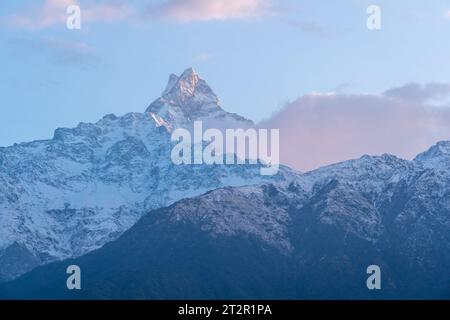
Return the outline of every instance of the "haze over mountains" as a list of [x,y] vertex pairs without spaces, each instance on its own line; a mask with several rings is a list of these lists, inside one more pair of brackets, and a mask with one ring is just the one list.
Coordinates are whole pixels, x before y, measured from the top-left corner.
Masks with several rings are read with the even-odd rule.
[[[0,286],[0,298],[179,299],[216,299],[405,298],[450,298],[450,142],[440,142],[410,162],[391,155],[369,156],[340,163],[302,174],[283,167],[275,177],[260,176],[258,166],[245,165],[223,166],[196,165],[174,166],[170,159],[170,131],[177,127],[188,126],[198,118],[213,127],[221,123],[224,127],[247,128],[253,125],[249,120],[223,110],[211,88],[191,68],[179,76],[171,76],[166,90],[143,114],[109,115],[95,124],[81,124],[75,129],[57,129],[52,140],[33,142],[0,149],[0,208],[0,274],[4,280],[11,280],[25,273],[22,277]],[[83,269],[82,291],[68,291],[66,287],[66,267],[75,263]],[[374,263],[382,269],[382,291],[369,291],[366,286],[366,268]]]

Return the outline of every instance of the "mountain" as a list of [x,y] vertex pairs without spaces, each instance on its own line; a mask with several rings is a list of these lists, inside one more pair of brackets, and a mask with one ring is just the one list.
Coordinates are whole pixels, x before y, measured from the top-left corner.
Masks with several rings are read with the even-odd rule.
[[[220,188],[189,199],[182,199],[167,207],[152,210],[116,240],[84,256],[40,267],[12,282],[0,286],[0,298],[107,299],[405,299],[450,299],[450,162],[438,162],[445,157],[448,143],[442,142],[410,162],[390,155],[368,156],[336,164],[290,178],[256,185]],[[80,265],[82,272],[82,291],[70,291],[66,289],[66,267],[72,264]],[[366,268],[371,265],[381,266],[382,290],[368,290]],[[432,163],[439,163],[438,169],[433,167]]]
[[[109,114],[95,124],[82,123],[72,129],[56,129],[53,139],[20,144],[0,149],[0,283],[0,299],[36,298],[139,299],[309,299],[450,298],[450,142],[440,142],[410,162],[391,155],[368,156],[335,164],[302,174],[282,166],[276,176],[261,176],[259,165],[174,165],[171,160],[171,133],[178,128],[192,129],[194,121],[200,120],[209,128],[251,128],[252,122],[222,109],[219,100],[207,83],[190,68],[179,76],[171,75],[165,90],[143,113],[130,113],[120,117]],[[82,272],[82,291],[69,291],[66,287],[66,267],[72,264],[80,265]],[[366,268],[371,265],[379,265],[382,272],[382,290],[368,290]]]
[[446,141],[442,141],[431,147],[430,149],[423,153],[418,155],[415,160],[421,163],[426,167],[434,169],[448,170],[448,165],[450,162],[450,142]]
[[169,205],[180,199],[195,196],[220,187],[255,184],[280,179],[291,171],[284,167],[276,177],[261,177],[258,165],[221,166],[177,165],[172,164],[170,154],[173,144],[170,139],[173,129],[192,126],[193,121],[204,120],[212,125],[219,122],[231,128],[247,128],[253,125],[251,121],[225,111],[220,107],[219,100],[207,83],[191,69],[187,69],[180,77],[172,75],[161,97],[151,104],[144,113],[129,113],[123,116],[108,115],[96,123],[81,123],[74,129],[61,128],[56,130],[52,139],[19,144],[0,149],[0,281],[10,280],[42,264],[79,256],[101,247],[106,243],[115,239],[132,226],[148,211]]
[[193,121],[202,121],[205,128],[215,128],[219,129],[234,128],[239,128],[246,129],[254,126],[253,122],[238,115],[227,112],[222,109],[220,105],[219,99],[206,82],[190,67],[179,77],[174,74],[170,75],[168,83],[161,97],[156,100],[147,108],[146,112],[156,116],[155,119],[162,119],[171,126],[175,126],[181,128],[189,128]]

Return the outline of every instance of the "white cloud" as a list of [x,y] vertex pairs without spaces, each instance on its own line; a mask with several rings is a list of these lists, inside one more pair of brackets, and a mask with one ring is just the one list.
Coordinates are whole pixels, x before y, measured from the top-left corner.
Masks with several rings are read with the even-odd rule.
[[245,19],[258,17],[271,14],[275,8],[273,2],[269,0],[170,0],[157,7],[151,7],[149,10],[149,15],[172,21],[181,22],[206,21],[213,20]]
[[283,108],[269,119],[261,123],[261,127],[280,128],[280,150],[281,162],[301,170],[310,170],[324,165],[359,157],[365,154],[379,155],[385,153],[390,153],[406,158],[412,158],[440,140],[450,140],[450,105],[431,106],[429,101],[444,103],[444,96],[450,94],[450,85],[433,83],[423,86],[413,84],[391,89],[380,95],[368,94],[314,94],[303,96]]

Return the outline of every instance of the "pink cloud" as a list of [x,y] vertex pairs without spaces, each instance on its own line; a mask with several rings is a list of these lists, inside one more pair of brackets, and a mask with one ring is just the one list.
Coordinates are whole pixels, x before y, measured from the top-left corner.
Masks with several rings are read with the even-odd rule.
[[135,13],[135,9],[125,4],[112,2],[110,3],[105,3],[94,5],[87,7],[84,11],[84,17],[88,22],[93,21],[101,21],[110,22],[119,20],[123,20],[130,17]]
[[[312,94],[304,96],[289,104],[266,121],[259,123],[261,127],[280,128],[280,152],[281,162],[303,171],[307,171],[322,166],[337,162],[359,157],[365,154],[378,155],[385,153],[393,154],[410,159],[438,141],[450,139],[450,106],[430,106],[427,101],[442,97],[446,87],[446,93],[450,94],[450,86],[434,84],[425,86],[411,85],[392,89],[381,95],[359,94],[348,95],[336,94]],[[416,102],[412,97],[417,98]]]
[[130,7],[120,2],[104,2],[92,3],[88,6],[81,6],[77,0],[45,0],[41,6],[37,7],[30,7],[22,13],[7,17],[6,22],[11,27],[33,30],[46,28],[58,24],[65,25],[68,16],[67,13],[67,8],[72,5],[79,5],[81,9],[81,16],[83,22],[105,21],[109,22],[124,19],[132,14],[134,10]]
[[[10,16],[6,18],[6,23],[11,27],[33,30],[38,30],[59,24],[64,26],[68,16],[66,10],[71,5],[77,5],[81,7],[82,22],[94,22],[98,21],[107,22],[122,20],[132,17],[139,17],[139,8],[129,4],[122,0],[109,1],[103,0],[92,1],[70,0],[43,0],[41,6],[30,6],[20,13]],[[180,22],[239,19],[245,19],[258,17],[272,14],[277,11],[276,7],[273,3],[274,0],[168,0],[159,5],[147,7],[147,15],[152,18]]]
[[269,14],[274,8],[272,1],[266,0],[170,0],[160,6],[149,10],[150,15],[169,20],[179,22],[187,22],[200,21],[217,20],[242,19],[253,18]]

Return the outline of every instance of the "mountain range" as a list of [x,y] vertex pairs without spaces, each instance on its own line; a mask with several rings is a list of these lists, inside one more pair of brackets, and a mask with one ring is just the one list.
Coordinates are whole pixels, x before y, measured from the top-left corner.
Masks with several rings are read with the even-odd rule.
[[[413,299],[450,298],[450,142],[440,142],[411,161],[400,159],[392,155],[366,156],[303,173],[282,166],[276,176],[260,176],[259,165],[172,165],[170,158],[170,132],[179,127],[188,127],[200,119],[210,127],[231,128],[250,128],[253,122],[222,110],[219,100],[205,81],[189,68],[180,76],[172,75],[164,92],[144,113],[133,113],[120,117],[108,115],[95,124],[81,124],[73,129],[57,129],[53,139],[22,144],[0,149],[0,230],[0,275],[5,283],[0,285],[0,298],[25,299],[247,299]],[[68,291],[66,285],[66,267],[73,264],[80,266],[82,273],[82,290]],[[382,290],[368,290],[366,268],[371,265],[381,266]]]
[[[192,69],[188,69],[179,77],[172,75],[161,97],[151,104],[144,113],[129,113],[123,116],[107,115],[95,124],[83,123],[72,129],[60,128],[55,131],[53,139],[20,144],[0,149],[0,262],[0,280],[10,280],[39,265],[84,254],[100,247],[116,238],[150,210],[166,206],[180,199],[197,195],[225,186],[236,186],[257,183],[270,179],[280,179],[283,174],[272,178],[260,177],[258,166],[251,165],[229,166],[221,165],[207,166],[175,166],[171,160],[171,133],[174,128],[192,126],[193,121],[202,120],[205,127],[219,123],[231,128],[246,128],[254,125],[251,121],[222,110],[217,97],[206,83]],[[290,170],[285,168],[284,173],[289,174]]]

